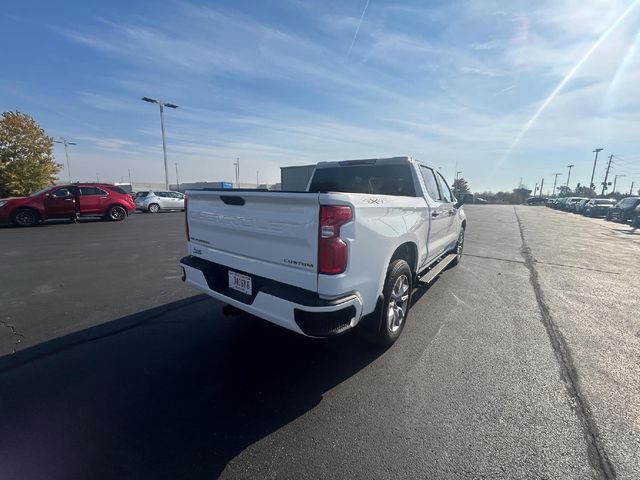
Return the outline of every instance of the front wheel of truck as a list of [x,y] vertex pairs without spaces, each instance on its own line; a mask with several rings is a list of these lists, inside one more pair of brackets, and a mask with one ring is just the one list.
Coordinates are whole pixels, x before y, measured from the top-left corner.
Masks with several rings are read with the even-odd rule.
[[453,267],[459,264],[462,258],[463,249],[464,245],[464,236],[465,232],[464,228],[461,228],[457,242],[454,251],[450,253],[455,253],[456,255],[455,259],[451,261],[450,266]]

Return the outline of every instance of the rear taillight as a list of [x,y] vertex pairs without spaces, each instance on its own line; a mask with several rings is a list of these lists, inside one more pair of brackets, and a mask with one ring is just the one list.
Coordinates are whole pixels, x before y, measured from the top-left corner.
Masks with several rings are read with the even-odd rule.
[[340,227],[345,224],[351,221],[353,216],[351,207],[347,206],[327,205],[321,205],[320,210],[319,237],[318,242],[318,273],[332,275],[343,273],[346,269],[348,257],[348,247],[345,241],[340,238]]
[[185,224],[185,229],[187,240],[190,241],[189,229],[188,216],[188,197],[185,196],[184,200],[184,204]]

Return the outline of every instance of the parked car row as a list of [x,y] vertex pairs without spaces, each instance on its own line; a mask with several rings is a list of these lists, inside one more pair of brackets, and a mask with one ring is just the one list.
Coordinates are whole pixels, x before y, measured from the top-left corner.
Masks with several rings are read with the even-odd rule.
[[579,214],[590,217],[603,217],[610,221],[618,221],[625,224],[631,222],[634,227],[640,228],[640,197],[636,196],[630,196],[617,201],[615,199],[601,198],[570,197],[554,198],[549,198],[546,204],[547,207]]
[[49,219],[69,219],[74,221],[80,217],[100,217],[113,221],[121,221],[134,211],[136,207],[130,195],[120,187],[114,185],[98,183],[75,183],[73,184],[52,186],[36,192],[27,197],[16,197],[0,199],[0,223],[12,223],[18,226],[32,226]]
[[0,224],[12,223],[18,226],[32,226],[50,219],[68,219],[75,221],[81,217],[101,217],[108,220],[121,221],[136,210],[153,213],[170,210],[184,210],[185,195],[179,192],[163,191],[146,191],[130,194],[119,186],[101,183],[75,183],[71,184],[52,186],[36,192],[27,197],[16,197],[0,199]]

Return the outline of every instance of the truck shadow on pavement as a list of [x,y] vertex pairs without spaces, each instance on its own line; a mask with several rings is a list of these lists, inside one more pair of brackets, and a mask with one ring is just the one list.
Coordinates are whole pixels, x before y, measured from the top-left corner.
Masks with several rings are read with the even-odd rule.
[[327,341],[310,340],[247,315],[230,318],[221,317],[219,303],[199,295],[74,333],[0,358],[0,462],[3,479],[48,478],[210,479],[218,477],[229,463],[246,448],[319,405],[325,392],[357,373],[383,353],[352,334]]

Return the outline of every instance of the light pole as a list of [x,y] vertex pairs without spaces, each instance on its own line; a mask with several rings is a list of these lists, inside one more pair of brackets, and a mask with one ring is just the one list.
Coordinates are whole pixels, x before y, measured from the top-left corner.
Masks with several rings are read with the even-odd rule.
[[556,196],[556,188],[557,178],[559,175],[563,175],[560,173],[555,173],[551,175],[554,175],[554,183],[552,195]]
[[256,173],[256,188],[259,189],[259,170],[257,170]]
[[457,171],[456,174],[456,181],[459,177],[459,175],[463,172],[461,171]]
[[133,186],[131,177],[131,173],[130,169],[128,169],[128,174],[129,182],[132,192],[133,190]]
[[235,162],[234,162],[236,178],[236,188],[239,188],[239,180],[240,168],[240,164],[239,157],[237,157],[237,161]]
[[616,190],[617,179],[620,177],[624,177],[627,176],[623,174],[619,174],[614,176],[614,182],[613,186],[612,193],[615,194]]
[[66,159],[68,175],[69,177],[69,183],[72,183],[72,179],[71,175],[68,150],[68,145],[77,145],[77,143],[72,142],[68,141],[68,139],[61,137],[60,136],[60,140],[54,140],[54,143],[58,143],[64,145]]
[[572,164],[567,166],[569,170],[568,172],[568,176],[566,186],[568,191],[570,178],[571,172],[571,170],[574,165],[575,164]]
[[178,105],[154,99],[147,97],[142,97],[143,101],[151,103],[155,103],[159,105],[162,140],[165,172],[165,178],[166,190],[169,191],[169,184],[168,167],[166,149],[165,131],[164,127],[163,112],[165,106],[174,109],[178,108]]
[[176,183],[177,191],[180,192],[179,171],[178,173],[178,163],[176,162],[175,161],[176,179]]
[[590,184],[590,188],[595,194],[595,186],[593,183],[598,155],[599,152],[603,150],[602,148],[597,148],[593,150],[593,153],[595,153],[595,157],[594,162],[591,179]]

